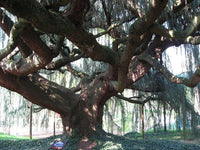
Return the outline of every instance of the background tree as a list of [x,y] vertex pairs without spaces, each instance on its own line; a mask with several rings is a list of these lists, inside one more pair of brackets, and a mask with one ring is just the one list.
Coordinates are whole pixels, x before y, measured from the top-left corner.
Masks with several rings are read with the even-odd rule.
[[[68,133],[77,131],[82,135],[89,136],[100,128],[102,124],[103,107],[108,99],[114,96],[117,96],[124,100],[131,102],[142,104],[144,101],[133,100],[118,94],[127,88],[152,92],[165,90],[159,77],[155,75],[152,81],[155,85],[141,89],[139,85],[134,83],[145,76],[152,67],[162,74],[171,82],[184,85],[190,87],[194,87],[200,82],[200,70],[199,63],[196,67],[196,71],[188,78],[178,77],[172,74],[162,63],[162,53],[168,48],[172,46],[179,46],[182,44],[188,44],[199,45],[199,25],[200,21],[198,0],[176,1],[178,0],[157,0],[149,1],[140,0],[136,1],[128,0],[116,0],[112,1],[100,0],[73,0],[69,1],[59,0],[47,0],[47,2],[31,0],[0,0],[1,7],[0,26],[10,38],[8,45],[0,51],[0,85],[8,89],[18,93],[33,103],[49,109],[61,114],[64,128]],[[41,72],[47,70],[54,70],[65,71],[65,69],[77,76],[82,78],[79,84],[74,88],[70,89],[50,81],[40,75]],[[71,66],[71,62],[81,58],[90,58],[94,61],[100,61],[108,65],[103,71],[90,73],[86,72],[80,72]],[[98,38],[104,35],[108,35],[112,40],[112,44],[102,45],[98,42]],[[94,28],[99,28],[97,35],[90,32]],[[13,21],[8,12],[17,17]],[[69,40],[75,46],[69,47]],[[145,102],[151,100],[146,98]]]

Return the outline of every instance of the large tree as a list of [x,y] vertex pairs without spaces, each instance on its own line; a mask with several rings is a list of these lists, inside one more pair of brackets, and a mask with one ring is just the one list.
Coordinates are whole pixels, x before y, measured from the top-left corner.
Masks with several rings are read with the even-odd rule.
[[[103,108],[106,101],[113,96],[117,96],[125,100],[129,99],[117,94],[127,88],[140,89],[135,82],[142,78],[153,67],[163,74],[166,78],[172,82],[185,85],[189,87],[194,87],[200,82],[200,66],[197,67],[195,72],[189,79],[177,77],[168,71],[162,64],[162,53],[168,48],[172,46],[178,46],[182,44],[189,44],[198,45],[200,42],[199,29],[200,20],[198,0],[129,0],[48,0],[0,0],[0,26],[3,30],[10,38],[8,45],[0,51],[0,85],[10,90],[17,92],[30,101],[45,108],[52,110],[60,114],[62,118],[64,127],[66,131],[77,131],[82,135],[89,136],[102,126],[102,122]],[[66,88],[50,81],[39,75],[42,70],[61,70],[66,67],[67,70],[82,79],[80,83],[73,89]],[[106,71],[94,74],[90,76],[86,73],[80,73],[73,68],[70,63],[81,58],[90,58],[94,61],[99,61],[110,65]],[[97,38],[108,34],[113,41],[111,46],[102,45],[97,42]],[[147,88],[144,90],[149,91],[157,89],[162,89],[162,84],[157,84],[153,89]],[[72,49],[67,46],[67,40],[73,43],[77,49]],[[99,33],[95,35],[90,32],[94,28],[101,29]],[[138,104],[143,102],[135,101]],[[16,16],[14,20],[12,16]]]

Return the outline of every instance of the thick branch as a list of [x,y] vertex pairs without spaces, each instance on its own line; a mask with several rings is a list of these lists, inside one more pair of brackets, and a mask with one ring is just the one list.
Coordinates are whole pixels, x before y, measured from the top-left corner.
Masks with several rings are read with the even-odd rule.
[[[128,98],[118,94],[118,95],[115,96],[121,99],[131,103],[140,104],[144,105],[146,103],[151,100],[157,100],[157,98],[153,97],[150,96],[146,98],[147,99],[140,101],[142,100],[133,100],[131,96],[131,98]],[[142,98],[140,97],[132,97],[135,98]]]
[[52,62],[45,67],[45,69],[50,70],[55,70],[60,68],[66,65],[71,62],[75,61],[81,58],[83,58],[81,57],[85,54],[83,53],[77,56],[72,57],[68,57],[56,60],[57,61]]
[[83,89],[89,85],[93,80],[93,78],[88,76],[88,77],[82,79],[76,87],[72,88],[72,90],[74,93],[79,91]]
[[126,9],[130,11],[133,15],[137,17],[137,18],[142,17],[144,12],[143,13],[141,7],[140,7],[136,4],[132,3],[134,2],[130,0],[123,0],[123,5],[125,8]]
[[194,36],[189,36],[182,42],[186,44],[199,45],[200,43],[200,36],[196,36],[192,37]]
[[[13,23],[10,18],[6,15],[2,9],[0,9],[0,26],[7,35],[10,35],[10,32],[13,25]],[[25,44],[21,38],[20,36],[18,40],[18,45],[17,45],[23,57],[28,57],[32,52],[29,47]]]
[[[134,56],[136,57],[133,57],[130,63],[128,73],[128,77],[127,88],[132,85],[146,74],[152,66],[148,63],[143,61],[138,60],[138,56]],[[146,52],[150,54],[151,55],[156,57],[157,53],[156,55],[155,49],[159,48],[159,53],[161,53],[169,47],[172,46],[176,45],[175,44],[174,42],[168,40],[164,40],[164,42],[161,37],[157,36],[155,38],[151,44],[147,47]],[[144,49],[143,48],[142,44],[141,46],[137,48],[138,50],[138,52],[141,52],[144,51],[139,49],[140,48]]]
[[[175,14],[179,12],[185,8],[186,6],[187,8],[185,1],[186,3],[186,0],[181,0],[181,1],[178,5],[174,6],[173,10],[171,11],[173,12],[168,12],[167,17],[165,16],[160,17],[158,21],[160,25],[161,24],[163,24],[168,18],[168,20],[172,18],[171,14],[174,13]],[[189,4],[195,0],[187,0],[187,5],[188,4]]]
[[157,24],[155,25],[150,29],[152,33],[154,33],[158,35],[163,36],[167,38],[171,38],[172,39],[184,41],[186,43],[191,43],[191,44],[193,43],[198,44],[199,40],[199,37],[195,37],[197,38],[191,36],[192,34],[196,32],[197,29],[200,24],[200,15],[196,15],[191,22],[187,27],[185,30],[181,31],[179,31],[169,30],[162,26]]
[[[54,56],[53,53],[40,38],[38,34],[35,32],[31,26],[27,26],[30,25],[30,24],[25,21],[25,23],[23,19],[17,23],[18,27],[17,33],[22,35],[22,37],[27,44],[31,49],[35,51],[35,54],[33,54],[26,58],[21,58],[21,59],[16,61],[10,60],[5,60],[0,63],[0,65],[4,71],[12,73],[19,76],[22,75],[26,75],[35,72],[40,69],[42,68],[50,62]],[[13,39],[13,36],[11,36],[11,39]],[[26,30],[23,29],[26,27]]]
[[90,57],[94,60],[97,61],[101,61],[109,63],[112,65],[118,65],[119,61],[118,55],[114,52],[108,47],[103,46],[98,43],[97,42],[93,35],[92,35],[85,31],[82,27],[78,26],[75,26],[71,20],[67,18],[63,18],[63,16],[59,14],[48,11],[37,2],[36,1],[28,0],[13,0],[8,2],[6,1],[0,1],[0,5],[1,5],[7,9],[7,10],[16,15],[27,20],[37,28],[42,31],[46,33],[53,33],[59,35],[63,35],[65,36],[83,51],[86,55]]
[[148,83],[148,86],[142,87],[138,86],[140,85],[134,85],[134,84],[130,86],[129,85],[128,89],[136,90],[146,92],[152,92],[150,93],[155,92],[163,92],[165,90],[164,87],[160,88],[161,87],[157,87],[157,85],[153,86],[150,86]]
[[139,58],[140,60],[145,61],[152,65],[153,66],[158,70],[170,81],[174,83],[181,84],[183,84],[189,87],[195,87],[200,81],[200,66],[198,66],[195,72],[189,79],[182,77],[178,77],[172,74],[168,69],[163,66],[155,59],[150,56],[151,55],[146,54],[142,54]]
[[6,59],[1,62],[0,63],[1,68],[6,72],[8,72],[15,75],[20,76],[28,75],[29,74],[36,72],[40,69],[47,65],[50,62],[47,62],[36,54],[33,54],[28,57],[26,58],[21,58],[18,60],[17,61],[9,60]]
[[16,92],[20,94],[27,99],[35,104],[54,111],[61,114],[64,113],[70,114],[69,113],[72,108],[73,110],[73,106],[77,104],[78,100],[78,97],[70,90],[57,84],[50,81],[36,74],[27,76],[25,77],[19,77],[9,74],[5,74],[0,68],[0,85],[8,89]]
[[167,0],[162,1],[158,0],[154,0],[150,9],[145,16],[140,19],[139,19],[133,24],[131,26],[129,30],[129,37],[127,49],[124,52],[122,57],[120,61],[120,65],[118,73],[118,81],[119,85],[118,89],[119,91],[123,91],[126,86],[127,75],[128,71],[128,67],[131,59],[135,53],[137,47],[140,46],[144,39],[144,37],[147,35],[144,33],[148,32],[148,28],[152,25],[159,16],[166,5],[167,4]]
[[135,58],[134,56],[130,63],[128,76],[128,80],[127,85],[128,87],[140,79],[148,72],[151,67],[151,65],[147,63],[139,61],[138,59],[139,58],[135,56]]
[[18,44],[18,40],[21,32],[23,31],[26,26],[25,24],[21,22],[16,22],[18,23],[14,24],[10,32],[10,40],[6,48],[5,48],[0,51],[0,61],[4,58],[14,50]]
[[88,0],[71,0],[71,6],[70,13],[69,17],[72,22],[77,26],[81,25],[86,14],[90,8],[90,1]]
[[22,34],[22,38],[29,47],[42,59],[46,62],[47,62],[47,63],[51,61],[54,56],[55,58],[55,51],[52,50],[54,49],[51,49],[47,46],[45,42],[42,41],[39,34],[35,31],[34,30],[34,29],[30,24],[23,33],[20,34]]
[[[184,0],[180,0],[182,1],[178,4],[180,5],[174,6],[173,11],[175,13],[179,11],[185,7],[186,5],[187,4],[191,3],[191,2],[195,0],[186,0],[188,1]],[[187,2],[187,3],[186,3],[186,2]]]

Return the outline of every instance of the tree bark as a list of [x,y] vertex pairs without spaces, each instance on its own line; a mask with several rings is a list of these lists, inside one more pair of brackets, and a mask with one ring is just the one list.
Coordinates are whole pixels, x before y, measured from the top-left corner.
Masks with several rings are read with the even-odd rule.
[[187,137],[186,132],[186,110],[185,106],[186,108],[185,103],[186,103],[184,98],[182,105],[183,121],[183,136],[185,141],[186,139],[186,135]]
[[164,131],[166,132],[167,131],[166,118],[166,102],[163,102],[163,110],[164,124]]
[[[7,0],[5,1],[0,1],[0,5],[10,12],[17,16],[26,20],[29,23],[30,27],[21,34],[21,39],[26,43],[29,48],[42,58],[47,59],[44,64],[35,70],[33,71],[35,72],[45,66],[48,62],[52,60],[54,54],[51,50],[45,43],[41,41],[39,35],[37,35],[33,29],[34,28],[47,34],[50,33],[64,36],[79,48],[90,58],[96,61],[102,61],[110,64],[113,69],[112,75],[104,74],[98,76],[84,86],[80,88],[80,93],[76,94],[74,91],[49,81],[36,73],[30,72],[22,75],[19,72],[18,77],[10,73],[6,72],[6,67],[4,67],[5,72],[0,68],[0,85],[4,87],[20,94],[31,102],[33,103],[54,111],[61,115],[65,132],[69,134],[75,134],[77,130],[81,136],[86,136],[90,135],[102,127],[103,106],[108,99],[117,93],[117,84],[122,84],[129,86],[144,76],[148,72],[151,67],[151,65],[143,61],[139,61],[137,57],[132,55],[129,56],[129,52],[125,53],[128,57],[121,57],[123,58],[120,62],[120,54],[114,51],[110,48],[99,44],[94,36],[88,32],[84,30],[81,26],[77,26],[72,19],[68,16],[63,16],[58,13],[51,12],[37,2],[32,0]],[[148,15],[141,20],[141,18],[130,30],[130,34],[128,50],[131,51],[136,49],[136,47],[140,45],[143,40],[139,41],[138,44],[130,45],[130,41],[134,41],[134,36],[138,37],[137,33],[134,29],[135,26],[140,31],[140,35],[146,35],[148,28],[143,31],[144,27],[150,27],[155,21],[159,14],[158,12],[164,7],[167,1],[160,1],[156,0],[155,2],[156,8],[153,7]],[[77,3],[83,4],[82,1],[78,0]],[[6,30],[8,33],[11,28],[7,28]],[[120,77],[121,72],[123,77],[122,81]],[[122,86],[121,90],[126,88]],[[3,24],[0,25],[3,29]],[[115,78],[110,76],[115,75]],[[80,9],[73,9],[78,11]],[[117,71],[119,75],[117,78]],[[157,7],[161,5],[163,7]],[[119,83],[116,83],[118,79]]]
[[77,133],[77,130],[81,136],[89,136],[93,134],[98,128],[102,128],[103,107],[106,101],[112,96],[117,93],[116,92],[109,82],[109,80],[105,80],[101,77],[94,79],[89,85],[82,89],[80,95],[74,94],[71,90],[61,86],[46,79],[38,75],[39,74],[30,75],[26,77],[17,77],[9,74],[5,74],[1,69],[0,72],[0,85],[5,87],[22,95],[30,101],[43,107],[54,111],[60,114],[63,120],[64,129],[69,135],[70,131],[73,134]]

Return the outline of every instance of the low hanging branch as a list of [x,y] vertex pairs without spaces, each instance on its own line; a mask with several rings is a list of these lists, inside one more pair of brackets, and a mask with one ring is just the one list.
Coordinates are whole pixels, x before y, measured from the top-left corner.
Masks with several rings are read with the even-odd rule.
[[20,76],[27,75],[31,73],[33,73],[44,67],[48,62],[47,62],[40,57],[36,54],[32,54],[32,55],[26,58],[22,58],[16,61],[11,60],[7,60],[7,59],[0,62],[0,65],[2,69],[6,72],[8,72],[15,75]]
[[117,93],[116,97],[129,102],[132,103],[145,105],[144,104],[151,100],[157,100],[159,99],[151,96],[148,96],[145,100],[139,101],[141,100],[134,100],[131,98],[142,98],[139,96],[128,98],[118,94]]
[[145,87],[141,87],[133,84],[134,85],[130,85],[127,89],[138,90],[138,91],[149,92],[162,92],[166,89],[163,87],[158,87],[160,88],[156,87],[156,84],[155,86],[151,86],[149,85]]
[[196,86],[200,81],[200,66],[198,66],[196,70],[192,76],[188,79],[183,77],[179,77],[174,75],[166,68],[162,65],[154,58],[153,58],[148,54],[145,53],[139,56],[139,60],[141,60],[146,62],[152,65],[153,66],[163,74],[167,79],[173,83],[182,84],[183,84],[189,87],[193,87],[192,88]]
[[80,55],[72,57],[68,57],[56,60],[57,61],[52,62],[45,67],[45,69],[50,70],[55,70],[60,68],[66,65],[71,62],[75,61],[83,57],[84,55],[84,53],[81,53]]

